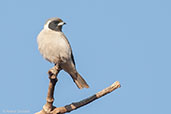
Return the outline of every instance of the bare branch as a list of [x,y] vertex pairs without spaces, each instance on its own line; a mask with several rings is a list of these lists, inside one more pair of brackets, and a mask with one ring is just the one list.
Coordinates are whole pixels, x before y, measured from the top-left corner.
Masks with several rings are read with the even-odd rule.
[[[79,108],[85,105],[90,103],[95,100],[111,92],[120,87],[122,86],[120,85],[119,81],[117,81],[110,86],[97,93],[94,95],[92,95],[92,96],[82,100],[78,102],[74,102],[70,104],[63,107],[54,108],[49,114],[63,114],[77,109],[78,108]],[[43,110],[39,113],[35,113],[38,114],[47,114],[49,113],[44,113]]]
[[111,92],[120,87],[120,85],[119,81],[117,81],[110,86],[95,94],[90,97],[89,97],[78,102],[74,102],[70,104],[63,107],[57,107],[53,106],[54,99],[53,94],[54,96],[54,90],[56,83],[58,80],[57,81],[57,76],[61,69],[61,68],[58,67],[60,66],[55,65],[53,68],[48,71],[50,81],[49,84],[48,92],[46,101],[47,101],[45,105],[44,105],[42,110],[40,112],[34,113],[37,114],[63,114],[77,109],[78,108],[79,108],[89,103],[90,103],[95,100]]

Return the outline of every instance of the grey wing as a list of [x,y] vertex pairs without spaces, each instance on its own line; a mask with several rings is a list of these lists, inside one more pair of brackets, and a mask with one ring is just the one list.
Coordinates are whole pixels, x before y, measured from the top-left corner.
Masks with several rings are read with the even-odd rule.
[[[74,65],[75,65],[75,62],[74,57],[72,52],[72,48],[71,50],[71,58]],[[71,49],[71,46],[68,40],[64,34],[63,33],[64,37],[64,38],[69,45]]]
[[75,62],[74,57],[72,51],[71,52],[71,58],[75,66]]

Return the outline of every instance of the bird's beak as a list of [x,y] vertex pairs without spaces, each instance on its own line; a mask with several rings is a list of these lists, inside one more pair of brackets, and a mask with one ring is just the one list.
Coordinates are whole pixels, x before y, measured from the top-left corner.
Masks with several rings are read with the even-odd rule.
[[67,24],[65,22],[61,22],[57,25],[59,26],[63,26],[61,25]]

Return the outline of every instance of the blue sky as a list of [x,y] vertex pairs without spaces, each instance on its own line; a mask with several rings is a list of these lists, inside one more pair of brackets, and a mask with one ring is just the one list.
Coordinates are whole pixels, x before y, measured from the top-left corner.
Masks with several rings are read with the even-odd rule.
[[114,114],[114,113],[121,114],[158,114],[171,113],[170,107],[171,105],[171,93],[170,89],[171,85],[171,38],[171,6],[171,1],[167,0],[83,0],[45,0],[31,0],[27,1],[19,0],[5,0],[0,2],[0,12],[1,16],[0,27],[0,50],[1,54],[0,65],[1,73],[0,88],[1,92],[0,103],[0,113],[16,113],[8,111],[28,111],[26,114],[34,113],[41,110],[46,101],[46,96],[49,82],[47,72],[53,65],[44,60],[37,48],[36,38],[48,18],[55,17],[60,17],[68,24],[63,27],[63,31],[68,38],[73,49],[77,69],[87,81],[91,88],[80,90],[77,88],[68,74],[64,72],[60,72],[55,90],[55,106],[63,106],[72,102],[78,101],[91,95],[110,85],[117,80],[121,83],[122,87],[114,92],[106,96],[71,113],[78,114],[96,113],[101,114],[107,113]]

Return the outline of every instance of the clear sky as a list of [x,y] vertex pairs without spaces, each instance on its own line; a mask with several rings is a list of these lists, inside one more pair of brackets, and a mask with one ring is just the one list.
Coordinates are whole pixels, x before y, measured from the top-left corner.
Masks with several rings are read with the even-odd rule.
[[37,48],[36,38],[48,18],[55,17],[60,17],[68,24],[63,27],[63,31],[68,38],[72,46],[77,68],[80,73],[86,80],[91,88],[80,90],[77,88],[68,74],[63,71],[58,76],[59,80],[55,89],[55,106],[63,106],[72,102],[78,101],[91,95],[107,87],[117,80],[121,83],[122,87],[114,92],[98,100],[75,111],[71,112],[73,114],[157,114],[171,114],[170,105],[171,107],[171,18],[171,0],[83,0],[10,0],[0,0],[0,53],[1,51],[0,62],[1,77],[0,82],[0,114],[18,113],[21,111],[26,111],[25,114],[31,114],[41,110],[46,101],[46,97],[49,81],[47,72],[53,65],[44,60]]

